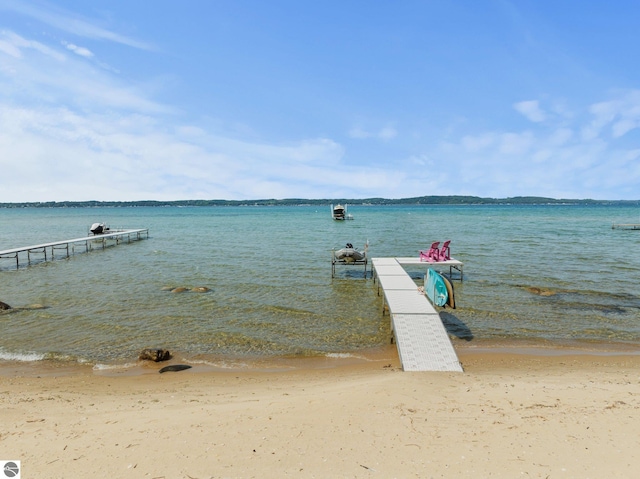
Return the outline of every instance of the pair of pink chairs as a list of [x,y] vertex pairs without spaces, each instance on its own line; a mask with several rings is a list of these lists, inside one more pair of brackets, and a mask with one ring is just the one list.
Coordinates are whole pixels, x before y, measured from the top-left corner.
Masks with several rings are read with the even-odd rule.
[[439,248],[440,242],[433,242],[429,250],[428,251],[420,250],[420,261],[435,262],[450,260],[450,240],[446,240],[443,244],[441,248]]

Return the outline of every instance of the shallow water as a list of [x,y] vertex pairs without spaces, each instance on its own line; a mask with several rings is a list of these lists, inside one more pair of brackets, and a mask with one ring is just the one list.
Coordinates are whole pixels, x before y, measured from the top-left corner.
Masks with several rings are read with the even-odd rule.
[[[350,206],[354,221],[338,222],[331,220],[329,207],[183,207],[0,209],[0,249],[84,236],[92,222],[104,221],[112,227],[149,228],[149,239],[79,254],[46,262],[36,259],[31,266],[15,269],[15,260],[0,258],[0,299],[18,310],[0,313],[0,359],[34,360],[49,358],[116,366],[134,362],[143,347],[163,347],[191,361],[232,361],[279,357],[310,357],[331,354],[357,354],[389,344],[389,317],[383,314],[373,281],[363,279],[362,267],[337,267],[336,279],[331,277],[330,251],[349,242],[360,248],[368,240],[370,256],[415,256],[434,241],[451,239],[452,256],[464,262],[464,282],[455,281],[457,308],[440,313],[451,335],[471,345],[489,341],[538,342],[552,344],[635,345],[640,339],[640,258],[638,254],[640,231],[611,230],[611,223],[639,222],[637,208],[594,206]],[[208,292],[169,293],[166,287],[200,287],[210,288]],[[409,270],[417,285],[421,284],[425,269],[418,267]],[[46,308],[31,309],[35,303]]]

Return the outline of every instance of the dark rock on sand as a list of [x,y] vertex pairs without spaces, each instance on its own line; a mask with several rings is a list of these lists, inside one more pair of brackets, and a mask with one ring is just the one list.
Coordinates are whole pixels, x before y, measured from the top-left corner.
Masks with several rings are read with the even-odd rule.
[[158,371],[160,372],[158,373],[171,372],[175,372],[189,369],[193,366],[181,364],[177,364],[175,365],[171,365],[164,367]]
[[149,348],[144,350],[140,353],[139,358],[141,360],[148,360],[156,362],[165,361],[171,359],[171,355],[168,350],[160,349],[155,349]]

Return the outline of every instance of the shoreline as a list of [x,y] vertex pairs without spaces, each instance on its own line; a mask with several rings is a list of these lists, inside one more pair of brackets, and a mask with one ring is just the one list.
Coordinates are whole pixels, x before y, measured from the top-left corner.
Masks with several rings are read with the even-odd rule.
[[[158,362],[133,360],[125,364],[106,365],[41,359],[34,361],[0,360],[0,377],[23,377],[92,375],[111,377],[122,377],[155,374],[162,368],[169,365],[184,364],[191,366],[188,373],[241,373],[250,372],[285,373],[291,371],[309,371],[325,369],[329,370],[352,366],[383,365],[389,368],[402,369],[395,343],[355,353],[335,354],[310,357],[276,357],[255,359],[203,358],[182,358],[178,355],[167,361]],[[496,357],[508,357],[536,359],[558,357],[582,357],[595,359],[605,357],[631,357],[640,356],[640,347],[634,344],[624,343],[597,343],[575,342],[567,344],[524,340],[507,340],[503,341],[489,340],[474,340],[473,344],[453,338],[452,343],[464,370],[466,360],[473,357],[475,363],[486,361],[491,364]]]

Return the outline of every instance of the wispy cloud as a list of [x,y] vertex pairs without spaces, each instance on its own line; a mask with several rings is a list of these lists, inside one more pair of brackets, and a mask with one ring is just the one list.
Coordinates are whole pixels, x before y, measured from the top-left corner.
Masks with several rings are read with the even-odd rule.
[[52,4],[46,3],[37,6],[29,2],[23,1],[0,0],[0,10],[12,11],[30,17],[58,30],[82,37],[99,40],[104,40],[117,43],[144,50],[151,50],[154,48],[150,44],[119,34],[97,25],[95,21],[90,20],[72,12],[67,11]]
[[31,104],[35,101],[53,104],[62,104],[68,107],[97,108],[122,108],[130,111],[167,112],[169,108],[148,98],[143,92],[145,85],[126,84],[121,79],[102,68],[97,69],[83,60],[89,53],[75,47],[70,49],[74,54],[72,58],[63,51],[33,40],[29,40],[12,32],[4,30],[0,32],[0,72],[4,73],[0,78],[1,91],[0,98],[4,98],[13,103],[23,102]]
[[627,92],[618,93],[617,98],[597,103],[591,106],[589,110],[592,116],[592,121],[583,130],[583,134],[585,138],[592,138],[599,135],[604,131],[608,131],[615,139],[623,136],[630,131],[640,127],[640,90],[632,90]]
[[[186,125],[170,131],[155,118],[141,115],[97,114],[87,115],[62,109],[41,110],[12,108],[2,104],[0,130],[10,133],[0,140],[0,166],[11,181],[0,180],[2,194],[20,202],[55,198],[75,200],[125,198],[129,199],[228,198],[256,198],[281,196],[322,197],[329,192],[338,195],[352,188],[380,187],[390,180],[387,173],[377,169],[364,170],[344,163],[344,150],[339,144],[327,139],[304,140],[283,145],[266,144],[232,139],[208,133],[194,137],[199,128]],[[335,175],[336,167],[341,174]]]
[[0,30],[0,51],[14,58],[23,58],[23,52],[26,50],[31,50],[60,61],[64,60],[64,56],[53,48],[34,40],[29,40],[9,30]]
[[449,141],[440,145],[438,153],[456,167],[443,166],[442,170],[448,172],[447,178],[450,182],[457,178],[463,184],[475,184],[478,188],[489,192],[489,196],[514,196],[523,193],[570,197],[584,197],[585,193],[592,190],[594,197],[606,190],[609,198],[637,196],[634,192],[640,182],[640,168],[633,163],[640,154],[636,145],[618,141],[629,131],[640,127],[640,89],[615,93],[612,99],[585,106],[586,115],[575,115],[565,111],[562,121],[545,125],[541,123],[544,118],[537,102],[531,101],[518,103],[517,109],[537,123],[536,128],[519,131],[487,131],[461,137],[459,141]]
[[348,131],[348,136],[354,139],[368,139],[372,138],[379,139],[384,141],[388,141],[394,139],[398,134],[396,128],[390,125],[387,125],[378,130],[370,130],[365,128],[361,126],[355,126]]

